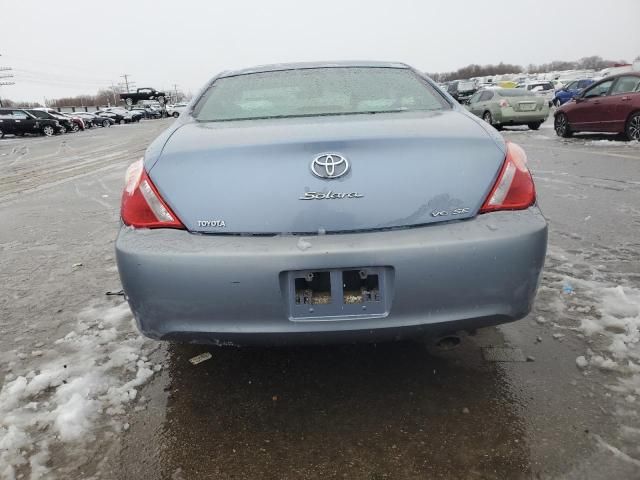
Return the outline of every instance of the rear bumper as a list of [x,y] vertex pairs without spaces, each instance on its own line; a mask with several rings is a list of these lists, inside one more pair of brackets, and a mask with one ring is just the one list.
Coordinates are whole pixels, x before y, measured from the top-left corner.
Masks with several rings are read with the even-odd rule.
[[[516,320],[525,316],[531,309],[544,261],[547,241],[547,224],[538,209],[534,207],[526,211],[490,213],[469,220],[396,231],[305,237],[301,246],[298,236],[252,237],[201,235],[175,230],[135,230],[122,227],[116,242],[117,262],[124,290],[141,332],[151,338],[214,343],[260,344],[344,341],[374,341],[428,333],[469,329]],[[383,315],[327,318],[301,321],[290,318],[287,292],[286,271],[300,270],[357,268],[371,266],[387,267],[393,274],[389,276],[388,296],[389,308]]]
[[501,109],[493,119],[498,123],[507,125],[510,124],[514,125],[538,122],[544,122],[548,117],[550,112],[548,107],[542,108],[544,109],[530,112],[518,112],[510,108]]

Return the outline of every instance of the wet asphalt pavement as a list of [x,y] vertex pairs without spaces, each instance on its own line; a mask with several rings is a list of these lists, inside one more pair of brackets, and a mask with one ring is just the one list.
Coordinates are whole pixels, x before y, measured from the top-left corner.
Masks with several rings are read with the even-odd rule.
[[[640,479],[640,438],[620,434],[640,427],[637,402],[623,407],[610,387],[618,376],[602,370],[583,372],[576,365],[576,357],[599,346],[570,330],[580,316],[574,307],[586,299],[563,297],[559,284],[565,276],[593,279],[595,267],[600,278],[640,289],[640,146],[622,142],[602,143],[606,136],[587,136],[561,141],[547,123],[538,131],[505,131],[503,136],[524,146],[537,182],[539,202],[550,223],[549,254],[542,284],[533,314],[518,322],[464,336],[458,348],[445,349],[416,342],[295,348],[222,348],[161,344],[151,357],[164,368],[142,389],[140,407],[126,412],[130,429],[114,435],[97,433],[83,443],[83,453],[67,462],[64,447],[54,451],[50,464],[61,478],[145,479],[313,479],[317,478],[380,479]],[[0,297],[0,350],[66,335],[74,327],[71,319],[87,305],[105,300],[105,292],[120,289],[114,262],[113,242],[117,231],[119,198],[125,168],[170,121],[151,121],[53,138],[4,139],[0,141],[0,225],[1,283],[6,294]],[[194,367],[187,359],[208,350],[213,358]],[[490,354],[501,348],[499,362]]]

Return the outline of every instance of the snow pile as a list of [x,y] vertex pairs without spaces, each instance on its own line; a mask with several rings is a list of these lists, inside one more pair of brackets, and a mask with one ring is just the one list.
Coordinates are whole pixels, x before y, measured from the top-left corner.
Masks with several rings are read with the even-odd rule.
[[[595,367],[607,371],[618,372],[626,375],[619,379],[619,387],[615,388],[622,393],[630,395],[640,395],[640,290],[629,287],[617,286],[613,287],[605,286],[600,282],[572,279],[573,283],[577,285],[598,302],[594,311],[586,310],[594,316],[585,316],[580,320],[580,324],[576,329],[587,337],[604,340],[604,344],[597,353],[589,349],[587,355],[578,357],[575,362],[579,368]],[[585,309],[573,311],[585,312]]]
[[[8,373],[0,393],[0,478],[14,479],[21,472],[30,471],[31,478],[41,478],[48,474],[49,449],[56,445],[65,449],[65,453],[72,454],[72,446],[79,447],[96,438],[97,426],[120,430],[122,426],[117,416],[124,414],[126,405],[136,400],[138,387],[144,384],[160,367],[149,362],[146,356],[151,352],[148,342],[136,332],[127,303],[112,307],[92,307],[81,313],[74,331],[35,352],[31,352],[30,358],[37,363],[22,366],[23,361],[8,361]],[[9,351],[13,358],[26,359],[29,355]]]

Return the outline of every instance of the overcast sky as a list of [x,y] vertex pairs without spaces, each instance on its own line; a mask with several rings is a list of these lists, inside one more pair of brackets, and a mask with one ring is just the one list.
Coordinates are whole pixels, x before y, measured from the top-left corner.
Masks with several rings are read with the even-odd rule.
[[505,62],[523,65],[561,59],[572,60],[591,55],[631,61],[640,54],[640,0],[582,0],[578,2],[539,0],[456,0],[452,1],[370,0],[318,0],[311,2],[299,0],[230,0],[80,1],[0,0],[0,66],[13,66],[16,85],[0,87],[0,96],[17,100],[37,100],[93,92],[101,87],[122,81],[121,74],[130,74],[138,87],[150,86],[159,89],[171,89],[175,82],[184,91],[197,91],[205,81],[219,71],[260,64],[294,61],[359,59],[403,61],[427,72],[448,71],[473,63],[483,64]]

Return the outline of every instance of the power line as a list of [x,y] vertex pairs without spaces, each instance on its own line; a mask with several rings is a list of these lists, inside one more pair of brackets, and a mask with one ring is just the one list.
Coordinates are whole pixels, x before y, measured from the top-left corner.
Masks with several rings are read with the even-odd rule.
[[[16,64],[21,64],[25,63],[33,65],[37,67],[48,66],[58,70],[62,69],[66,72],[72,70],[81,73],[87,73],[87,67],[80,63],[68,64],[63,64],[58,61],[52,62],[47,59],[40,57],[35,57],[31,54],[28,58],[11,54],[6,57],[10,59]],[[106,75],[110,75],[103,71],[97,73]],[[14,69],[19,70],[19,67]],[[91,70],[95,72],[95,69]]]

